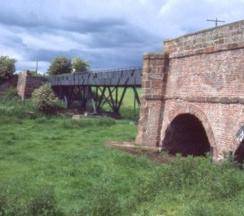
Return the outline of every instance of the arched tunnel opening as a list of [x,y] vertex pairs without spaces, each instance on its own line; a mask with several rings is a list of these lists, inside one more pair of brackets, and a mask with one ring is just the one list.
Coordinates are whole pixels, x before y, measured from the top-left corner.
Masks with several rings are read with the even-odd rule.
[[238,148],[235,153],[235,157],[234,157],[236,162],[241,163],[239,164],[243,164],[244,162],[244,139],[240,144]]
[[169,153],[174,155],[178,153],[184,156],[192,155],[195,156],[203,156],[207,154],[211,149],[209,141],[205,130],[201,122],[198,118],[193,115],[189,114],[181,114],[174,119],[169,126],[166,131],[165,137],[163,141],[163,149]]

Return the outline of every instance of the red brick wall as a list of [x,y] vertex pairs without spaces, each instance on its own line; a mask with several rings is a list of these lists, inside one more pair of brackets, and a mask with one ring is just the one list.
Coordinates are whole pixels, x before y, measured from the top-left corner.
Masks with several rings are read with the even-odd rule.
[[192,55],[207,53],[211,53],[221,51],[240,48],[244,48],[244,35],[243,31],[244,27],[244,20],[241,21],[211,29],[209,29],[190,34],[183,36],[177,38],[172,40],[168,40],[164,42],[166,52],[168,52],[170,58],[179,57],[184,57]]
[[182,58],[171,58],[170,63],[169,74],[167,86],[167,92],[166,97],[174,97],[198,99],[199,100],[211,99],[213,101],[223,101],[227,100],[232,101],[237,101],[242,100],[243,103],[244,101],[244,49],[238,49],[234,50],[230,50],[215,53],[195,55]]
[[[147,76],[148,72],[148,57],[144,59],[143,81],[142,85],[145,92],[143,96],[143,100],[140,119],[145,119],[139,122],[137,144],[158,147],[161,149],[166,130],[175,117],[180,114],[189,113],[195,116],[202,122],[213,150],[213,156],[215,160],[222,159],[226,152],[235,151],[238,147],[239,143],[236,142],[236,134],[239,129],[244,123],[244,21],[235,23],[199,32],[174,39],[165,42],[165,53],[163,62],[159,62],[151,61],[150,68],[150,76],[153,77],[159,67],[164,68],[161,81],[158,79],[154,85],[150,84],[150,77]],[[154,98],[154,94],[158,95],[159,89],[153,86],[161,86],[161,98]],[[162,132],[158,135],[153,134],[159,130]],[[143,108],[147,106],[147,110]],[[143,139],[140,137],[147,137]]]
[[138,130],[138,135],[136,139],[136,143],[146,145],[153,148],[159,146],[160,134],[161,125],[162,121],[162,100],[165,93],[166,81],[167,77],[165,72],[167,69],[167,63],[168,59],[167,55],[155,54],[149,54],[144,57],[143,73],[142,82],[142,90],[143,92],[141,100],[140,115]]

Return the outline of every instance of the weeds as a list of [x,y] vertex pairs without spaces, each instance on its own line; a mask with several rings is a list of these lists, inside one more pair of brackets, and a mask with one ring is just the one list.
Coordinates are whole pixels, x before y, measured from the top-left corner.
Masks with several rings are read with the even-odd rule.
[[40,190],[34,198],[33,197],[27,207],[28,211],[28,212],[30,215],[43,216],[51,216],[62,215],[62,213],[58,210],[56,200],[54,196],[54,192],[53,189],[47,188],[42,188],[42,190]]
[[32,112],[32,107],[28,101],[24,103],[14,100],[10,100],[0,104],[0,216],[45,215],[155,215],[205,215],[236,216],[244,214],[243,204],[244,200],[244,172],[230,160],[221,165],[216,165],[211,162],[210,157],[190,157],[184,158],[177,156],[173,161],[160,165],[154,163],[144,156],[133,156],[121,151],[109,149],[104,146],[104,142],[108,140],[131,140],[135,138],[136,132],[135,125],[126,120],[116,120],[109,118],[82,118],[78,120],[73,120],[67,117],[39,115],[35,113],[31,116],[26,113]]
[[0,194],[0,215],[3,216],[61,216],[64,214],[58,209],[54,195],[54,191],[49,188],[41,188],[41,190],[39,190],[37,194],[28,201],[20,202],[20,199],[16,196],[11,197],[10,195],[2,194]]

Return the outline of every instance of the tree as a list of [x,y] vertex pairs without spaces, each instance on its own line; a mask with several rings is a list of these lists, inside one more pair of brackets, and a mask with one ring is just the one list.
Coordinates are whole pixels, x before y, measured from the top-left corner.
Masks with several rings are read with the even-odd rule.
[[55,75],[67,73],[71,73],[72,67],[71,60],[67,59],[69,58],[64,57],[60,56],[62,57],[56,57],[52,62],[48,70],[49,75]]
[[15,64],[16,60],[11,58],[7,56],[0,56],[0,81],[6,80],[10,78],[14,74],[15,70]]
[[72,68],[73,72],[84,72],[88,70],[89,68],[89,64],[85,61],[79,58],[80,57],[76,57],[72,59]]

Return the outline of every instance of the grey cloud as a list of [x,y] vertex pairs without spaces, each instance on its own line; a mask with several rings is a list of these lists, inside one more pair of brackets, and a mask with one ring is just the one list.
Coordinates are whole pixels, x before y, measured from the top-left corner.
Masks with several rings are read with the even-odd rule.
[[[100,0],[95,1],[82,0],[79,5],[77,0],[69,0],[69,4],[73,4],[73,7],[68,7],[66,0],[12,0],[8,1],[0,1],[0,48],[7,51],[11,54],[15,51],[20,57],[18,67],[24,68],[30,66],[37,58],[43,62],[43,69],[56,55],[63,55],[69,57],[78,56],[89,61],[93,67],[123,67],[141,64],[142,57],[144,52],[153,51],[160,51],[163,39],[192,31],[201,29],[210,25],[205,20],[214,16],[218,16],[229,21],[243,18],[243,14],[244,4],[243,0],[232,0],[234,1],[223,0],[220,5],[218,1],[212,1],[202,0],[198,1],[188,0],[184,1],[176,0],[157,0],[153,1],[147,0],[140,1],[133,0],[113,1],[103,0],[111,3],[105,7]],[[101,6],[109,10],[100,11]],[[75,7],[78,7],[76,11],[69,10]],[[57,38],[57,45],[55,44]]]
[[[9,38],[3,42],[7,46],[12,46],[16,48],[16,50],[20,49],[25,53],[24,57],[26,60],[35,62],[38,57],[38,61],[50,62],[55,56],[66,56],[71,58],[75,56],[79,56],[84,59],[88,60],[92,66],[96,68],[117,67],[124,67],[134,65],[140,65],[143,53],[141,48],[152,50],[153,45],[160,46],[161,39],[149,34],[145,31],[141,29],[123,21],[113,20],[110,21],[103,20],[99,21],[93,22],[90,21],[86,23],[83,20],[83,25],[81,29],[86,29],[86,34],[90,38],[88,42],[86,42],[87,50],[80,50],[56,51],[44,49],[37,50],[29,48],[23,43],[22,39],[14,34]],[[76,41],[79,43],[84,43],[79,36],[80,33],[75,37],[67,32],[67,29],[62,29],[52,28],[49,26],[43,26],[29,28],[12,26],[12,32],[21,31],[37,37],[40,34],[47,33],[51,35],[62,35],[71,40]],[[25,69],[23,65],[19,63],[19,70]],[[78,32],[78,21],[76,27]],[[68,30],[72,30],[70,26]],[[94,24],[95,22],[95,26],[91,26]],[[9,26],[5,25],[3,26],[7,27]],[[91,31],[89,32],[89,27]],[[73,28],[75,28],[74,24]]]
[[154,35],[150,34],[143,30],[138,27],[133,26],[129,24],[127,24],[127,25],[120,28],[113,28],[108,31],[101,32],[100,34],[95,34],[93,38],[93,44],[90,45],[93,47],[106,47],[131,46],[135,48],[139,46],[144,46],[149,42],[153,42],[161,40],[160,38]]
[[37,16],[34,14],[28,15],[30,14],[25,14],[21,15],[18,13],[10,15],[9,11],[0,11],[0,23],[9,26],[16,26],[31,29],[29,30],[35,31],[42,30],[43,28],[52,30],[54,29],[59,30],[76,32],[83,33],[102,32],[110,30],[111,28],[115,28],[120,27],[126,25],[125,21],[113,18],[105,18],[97,19],[99,18],[94,19],[90,18],[85,19],[77,18],[69,18],[61,17],[55,20],[42,18],[41,16]]
[[142,56],[141,51],[138,52],[137,50],[129,49],[119,49],[117,50],[111,50],[108,52],[103,52],[102,50],[97,52],[91,51],[74,50],[66,51],[58,51],[42,50],[34,51],[29,50],[28,53],[29,53],[28,58],[31,61],[36,61],[37,58],[40,61],[50,62],[51,60],[57,56],[65,56],[69,58],[72,58],[78,56],[83,59],[87,60],[91,65],[93,67],[97,68],[116,67],[120,67],[133,66],[133,65],[137,66],[141,65]]
[[123,20],[116,19],[112,18],[94,19],[90,18],[86,19],[79,19],[71,18],[67,18],[64,23],[62,27],[63,27],[63,29],[77,32],[84,33],[97,33],[111,30],[112,29],[118,28],[126,25],[126,22]]

